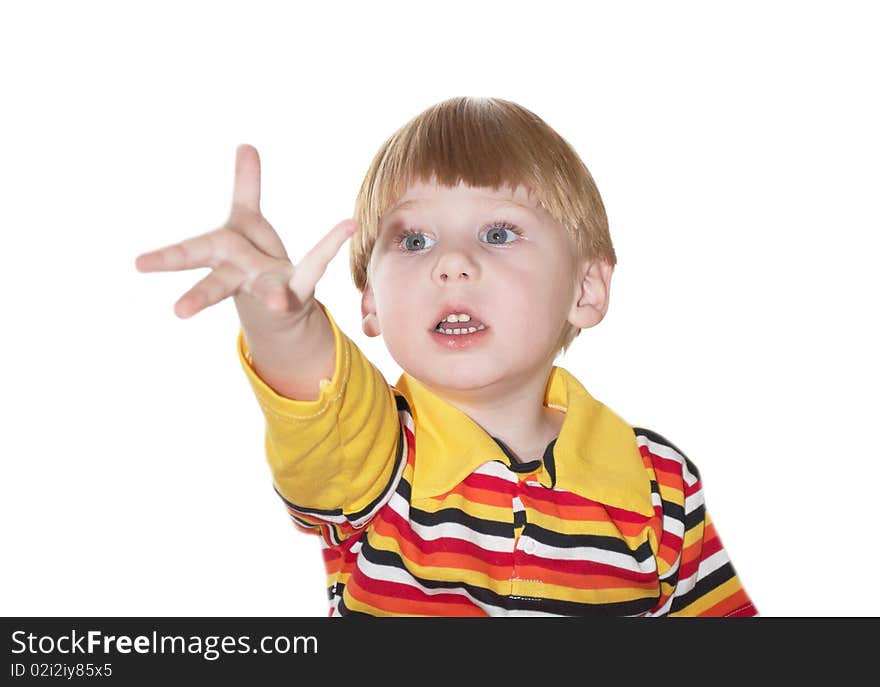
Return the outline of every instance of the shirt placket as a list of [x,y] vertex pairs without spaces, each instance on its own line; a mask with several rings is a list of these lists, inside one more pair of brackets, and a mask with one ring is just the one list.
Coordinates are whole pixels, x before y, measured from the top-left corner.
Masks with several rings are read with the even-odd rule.
[[529,558],[535,551],[535,541],[528,536],[522,536],[528,525],[528,512],[522,497],[526,490],[526,476],[518,475],[516,492],[512,500],[514,530],[513,561],[511,575],[510,596],[525,598],[534,598],[533,596],[524,594],[523,583],[533,583],[536,581],[524,576],[522,569],[523,565],[527,563]]

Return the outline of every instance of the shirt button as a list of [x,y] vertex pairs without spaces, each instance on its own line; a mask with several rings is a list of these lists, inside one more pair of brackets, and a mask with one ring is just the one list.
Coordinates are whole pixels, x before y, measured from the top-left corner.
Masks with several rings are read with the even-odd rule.
[[536,549],[536,545],[534,541],[529,539],[525,541],[523,545],[523,549],[526,553],[530,554],[534,553]]

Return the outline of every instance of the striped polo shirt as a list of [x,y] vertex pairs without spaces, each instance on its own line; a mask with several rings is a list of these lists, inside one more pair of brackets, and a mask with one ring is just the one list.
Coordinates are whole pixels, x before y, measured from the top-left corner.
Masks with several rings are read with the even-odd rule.
[[393,387],[338,326],[321,303],[333,330],[336,355],[333,377],[323,382],[317,400],[293,400],[277,394],[255,373],[242,331],[238,336],[238,356],[266,419],[265,448],[275,487],[297,528],[321,537],[331,615],[416,616],[757,616],[705,508],[699,473],[693,463],[669,441],[649,429],[631,426],[589,394],[569,372],[554,365],[548,381],[544,404],[566,413],[561,431],[538,458],[518,463],[503,442],[404,372]]

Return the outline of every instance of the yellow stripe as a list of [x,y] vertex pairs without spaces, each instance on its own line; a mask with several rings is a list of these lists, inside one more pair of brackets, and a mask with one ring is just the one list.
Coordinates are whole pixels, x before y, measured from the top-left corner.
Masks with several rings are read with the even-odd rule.
[[448,508],[456,508],[471,516],[482,520],[513,524],[513,514],[510,506],[505,507],[493,506],[472,501],[459,494],[450,494],[443,500],[431,498],[413,501],[410,507],[426,512],[435,513]]
[[709,608],[740,591],[741,585],[737,577],[735,576],[730,579],[699,598],[684,608],[669,614],[672,616],[678,616],[685,617],[696,616],[705,611]]
[[645,598],[655,598],[658,593],[658,588],[645,589],[634,587],[580,589],[528,580],[515,580],[511,594],[516,595],[560,600],[581,603],[602,604],[633,601]]

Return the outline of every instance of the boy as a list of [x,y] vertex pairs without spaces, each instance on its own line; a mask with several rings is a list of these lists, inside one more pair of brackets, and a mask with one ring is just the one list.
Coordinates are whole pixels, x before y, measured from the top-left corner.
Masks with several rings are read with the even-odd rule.
[[[508,616],[512,615],[756,616],[705,509],[698,470],[672,443],[650,430],[631,426],[594,398],[569,372],[552,364],[583,328],[598,325],[607,311],[611,273],[616,262],[603,205],[588,169],[564,139],[532,112],[502,99],[452,98],[425,110],[389,138],[376,154],[357,197],[354,220],[341,221],[294,268],[277,235],[260,213],[259,159],[253,147],[238,148],[233,206],[228,223],[216,231],[138,257],[140,271],[214,268],[175,304],[177,315],[186,318],[232,294],[241,320],[237,353],[267,421],[265,448],[276,488],[297,527],[321,536],[332,615]],[[353,280],[362,294],[363,333],[380,335],[404,372],[392,388],[314,297],[315,284],[349,235]]]

